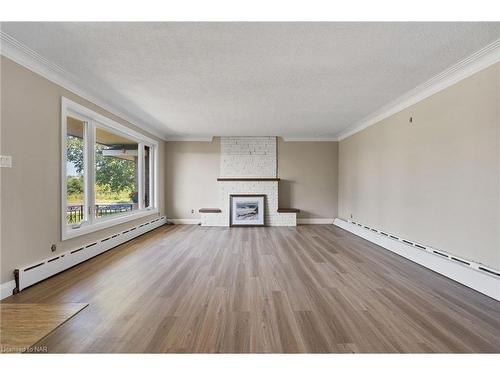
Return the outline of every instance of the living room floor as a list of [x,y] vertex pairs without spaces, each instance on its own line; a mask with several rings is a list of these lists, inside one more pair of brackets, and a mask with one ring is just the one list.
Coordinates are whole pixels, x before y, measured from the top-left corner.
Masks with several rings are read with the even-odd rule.
[[368,242],[332,225],[310,225],[295,227],[230,228],[171,225],[157,229],[1,301],[5,303],[90,303],[86,308],[38,342],[36,346],[47,346],[48,352],[130,352],[251,353],[440,352],[500,352],[500,303]]

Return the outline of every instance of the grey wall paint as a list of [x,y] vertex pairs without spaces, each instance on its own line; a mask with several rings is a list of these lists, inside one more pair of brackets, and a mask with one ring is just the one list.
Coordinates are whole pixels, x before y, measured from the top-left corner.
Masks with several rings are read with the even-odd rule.
[[[278,175],[282,180],[279,184],[279,202],[282,207],[293,207],[301,209],[300,218],[334,218],[337,214],[337,168],[338,142],[288,142],[278,139]],[[168,218],[183,219],[199,219],[198,209],[202,207],[218,207],[219,203],[218,185],[216,180],[219,176],[220,154],[220,139],[216,137],[213,142],[166,142],[166,210]]]
[[[66,97],[129,127],[154,138],[137,127],[111,114],[6,58],[1,57],[1,154],[13,155],[13,168],[0,168],[1,178],[1,247],[0,251],[1,269],[0,282],[4,283],[13,279],[13,270],[18,267],[22,267],[89,242],[146,220],[147,218],[140,219],[100,231],[61,242],[61,201],[60,197],[61,133],[61,95]],[[164,213],[164,183],[165,179],[163,167],[159,167],[159,210]],[[164,142],[159,139],[159,165],[164,166]],[[50,249],[52,243],[57,245],[57,251],[53,254]]]
[[218,137],[211,142],[166,142],[166,207],[167,217],[172,219],[200,219],[198,209],[204,207],[217,207],[219,195],[217,188],[217,180],[219,176],[220,156],[220,141]]
[[281,179],[279,186],[279,202],[281,207],[292,207],[301,209],[298,218],[318,218],[331,219],[337,216],[338,205],[337,201],[338,177],[338,142],[285,142],[279,137],[278,144],[278,174]]
[[[455,254],[500,269],[500,85],[500,62],[340,142],[339,155],[339,217],[348,218],[352,215],[358,221]],[[413,117],[413,123],[409,123],[409,117]]]

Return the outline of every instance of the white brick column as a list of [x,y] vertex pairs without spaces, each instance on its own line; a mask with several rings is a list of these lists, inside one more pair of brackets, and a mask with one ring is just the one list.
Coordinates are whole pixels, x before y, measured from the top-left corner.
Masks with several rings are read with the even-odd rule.
[[273,178],[277,177],[277,154],[276,137],[221,137],[220,177],[268,177]]
[[[277,154],[276,137],[221,137],[221,146],[220,177],[227,178],[277,178]],[[266,196],[265,203],[265,225],[272,226],[296,226],[296,213],[278,213],[278,181],[219,181],[219,207],[222,213],[201,213],[201,226],[229,226],[230,195],[245,194],[262,194]]]

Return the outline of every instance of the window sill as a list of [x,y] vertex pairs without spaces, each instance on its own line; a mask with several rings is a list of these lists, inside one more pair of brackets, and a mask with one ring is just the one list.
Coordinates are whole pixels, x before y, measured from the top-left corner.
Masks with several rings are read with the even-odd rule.
[[115,226],[124,223],[144,217],[160,213],[156,207],[151,209],[145,209],[129,214],[110,219],[102,220],[90,225],[83,226],[79,228],[73,229],[68,226],[63,228],[62,235],[62,241],[66,240],[95,232]]

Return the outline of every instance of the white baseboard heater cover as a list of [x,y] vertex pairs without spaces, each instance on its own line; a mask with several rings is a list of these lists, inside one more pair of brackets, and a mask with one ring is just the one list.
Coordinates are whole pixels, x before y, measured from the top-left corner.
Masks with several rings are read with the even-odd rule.
[[16,285],[13,293],[17,293],[25,288],[63,271],[93,257],[113,248],[153,229],[160,227],[166,223],[166,217],[164,216],[152,220],[111,235],[102,239],[77,248],[22,268],[14,270]]
[[336,218],[334,222],[335,225],[408,259],[482,293],[490,297],[500,301],[500,271],[487,267],[483,265],[448,253],[398,236],[351,220],[346,221],[342,219]]

